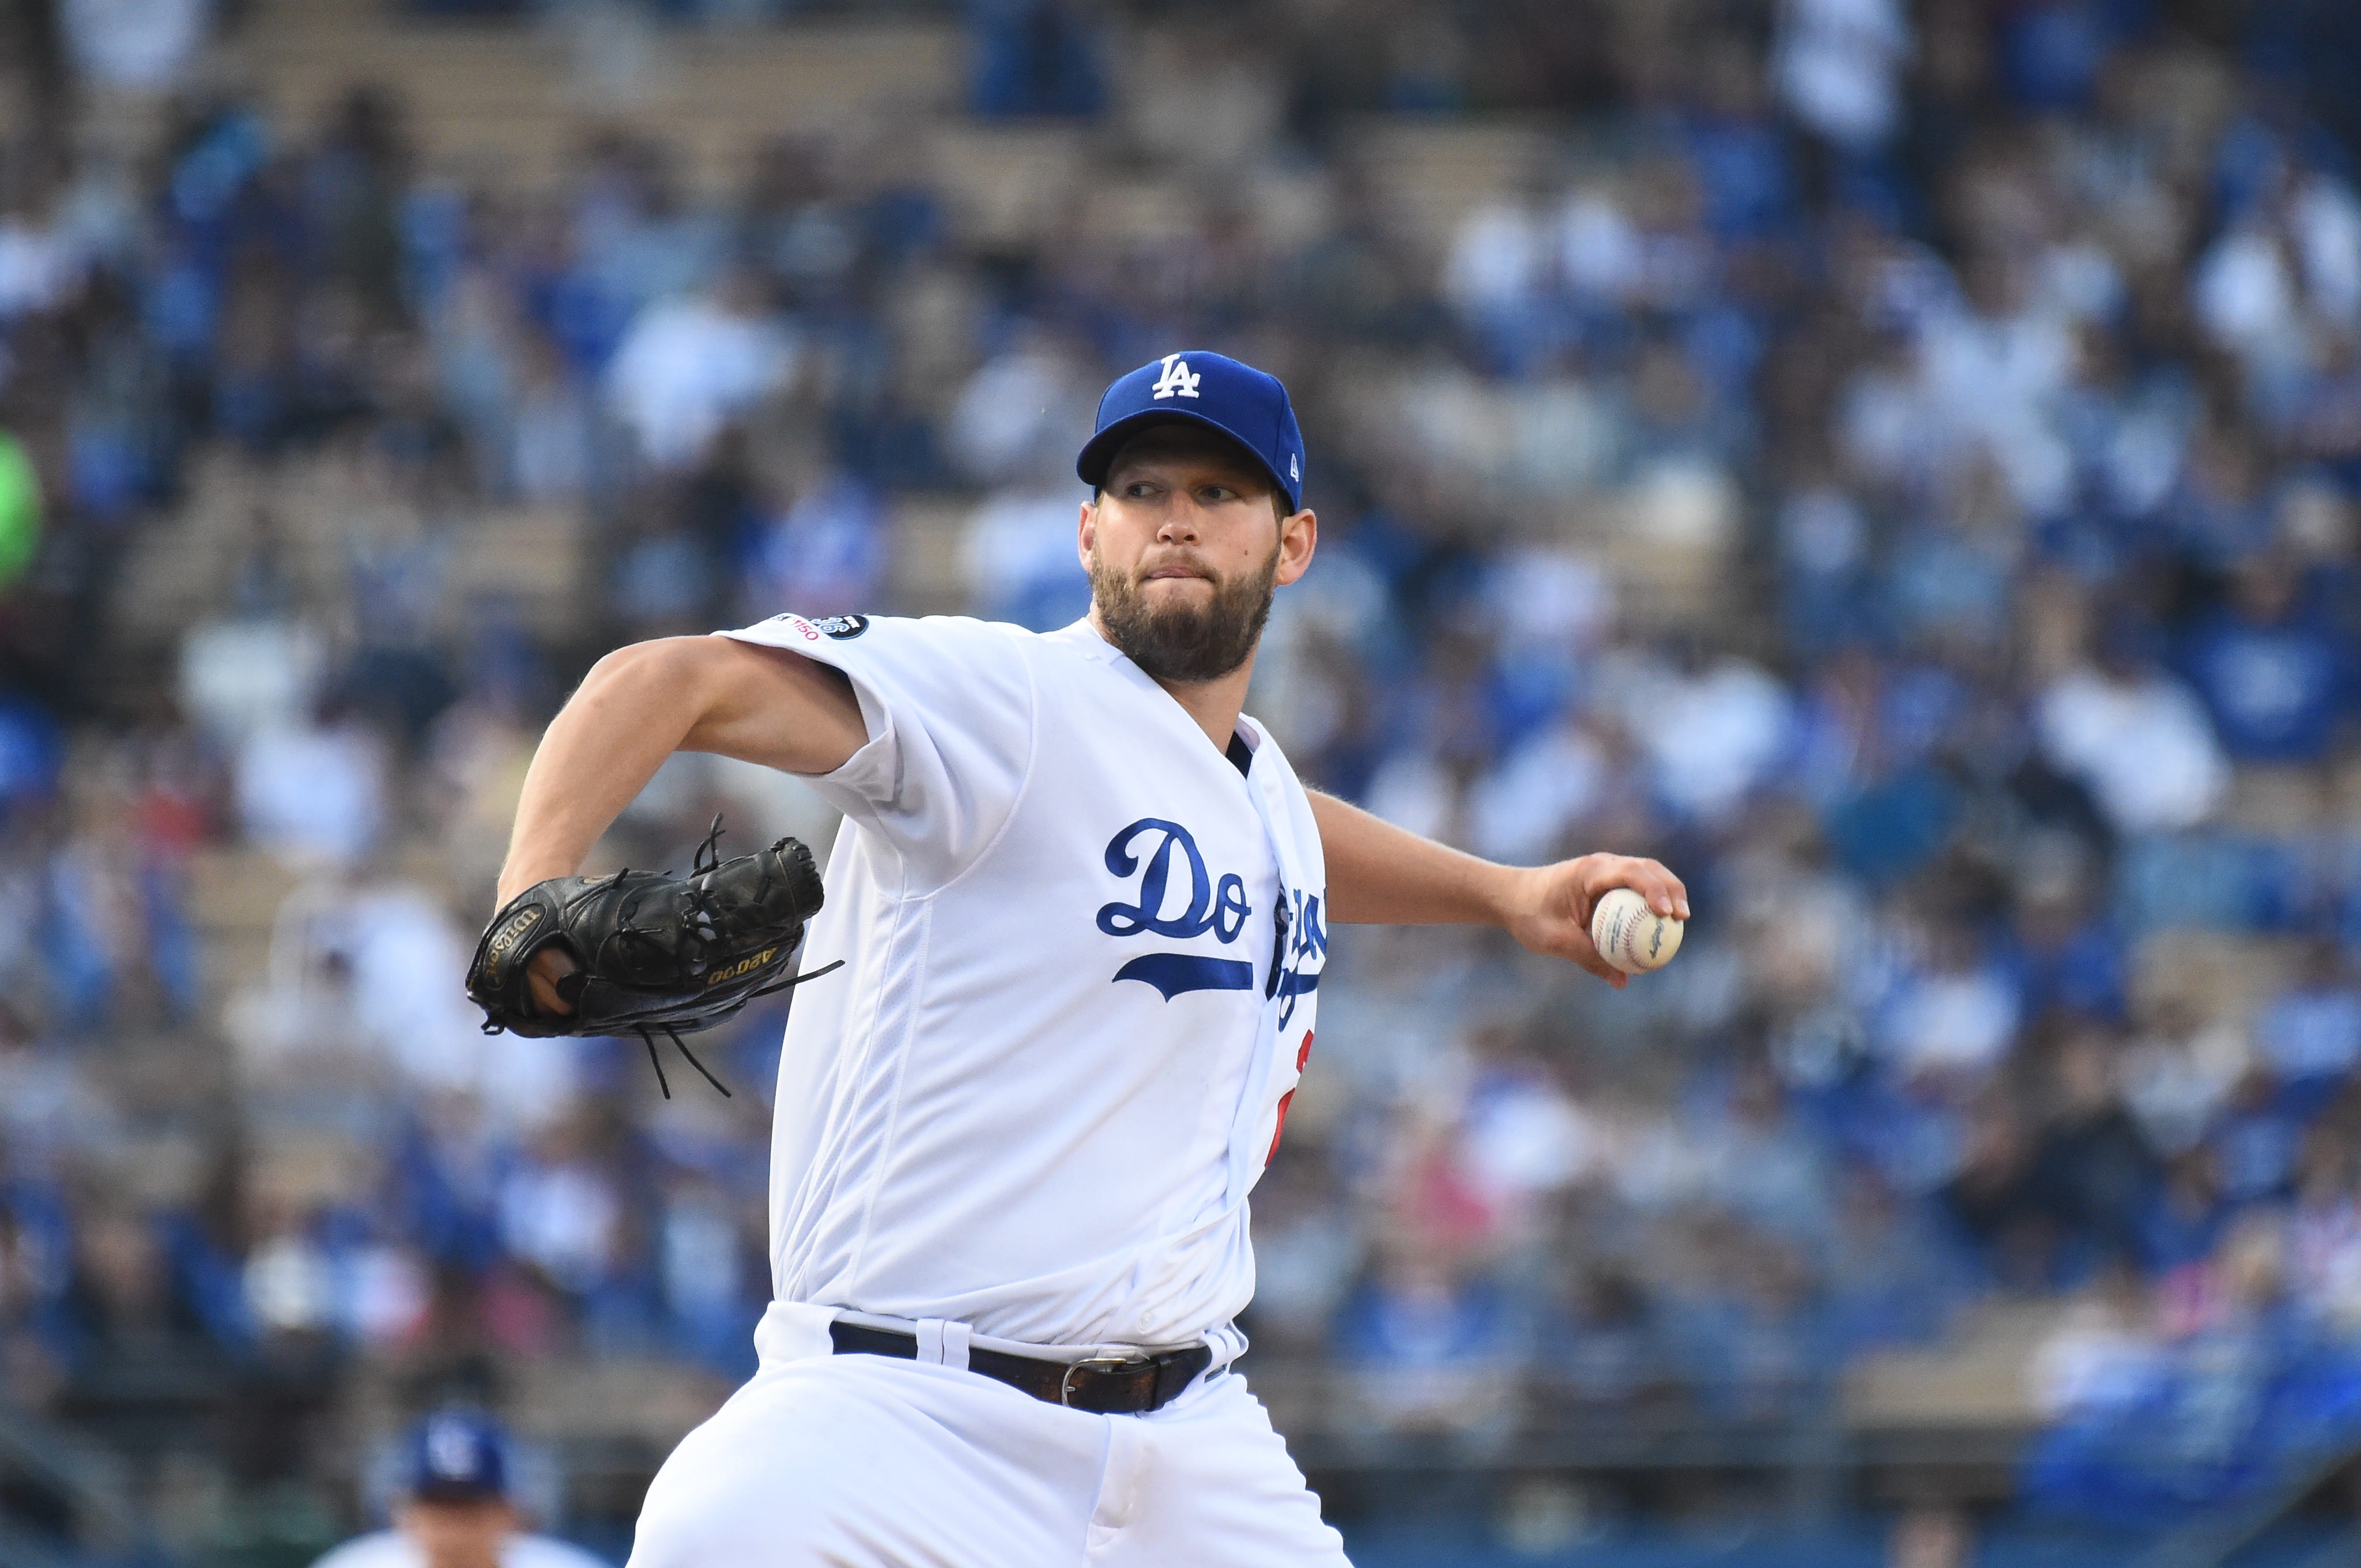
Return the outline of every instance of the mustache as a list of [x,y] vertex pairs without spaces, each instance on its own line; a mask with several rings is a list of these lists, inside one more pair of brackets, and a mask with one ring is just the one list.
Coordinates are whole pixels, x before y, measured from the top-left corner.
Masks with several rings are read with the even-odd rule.
[[1197,577],[1221,587],[1225,581],[1224,576],[1193,556],[1180,554],[1159,560],[1143,560],[1134,573],[1134,583],[1143,583],[1161,575],[1175,575]]

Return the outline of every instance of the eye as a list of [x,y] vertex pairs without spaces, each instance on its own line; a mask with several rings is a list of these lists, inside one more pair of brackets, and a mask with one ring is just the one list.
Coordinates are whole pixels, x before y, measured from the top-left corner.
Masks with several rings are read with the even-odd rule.
[[1220,485],[1208,485],[1200,490],[1200,499],[1211,505],[1238,499],[1240,494],[1230,487]]
[[1129,499],[1145,499],[1154,494],[1157,488],[1152,482],[1136,479],[1124,487],[1123,493]]

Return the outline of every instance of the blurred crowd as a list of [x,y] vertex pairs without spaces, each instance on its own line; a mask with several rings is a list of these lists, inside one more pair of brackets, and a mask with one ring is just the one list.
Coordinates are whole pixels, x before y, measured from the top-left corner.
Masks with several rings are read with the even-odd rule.
[[[1101,7],[975,0],[966,117],[1072,125],[1084,150],[1068,189],[986,233],[898,126],[751,147],[741,189],[697,194],[660,132],[588,127],[563,189],[466,189],[417,165],[397,99],[358,88],[319,125],[281,124],[237,96],[180,94],[151,147],[79,146],[25,126],[0,151],[0,1381],[16,1402],[71,1411],[200,1364],[239,1400],[327,1418],[351,1369],[594,1352],[742,1371],[766,1280],[763,1203],[773,1011],[716,1053],[736,1098],[657,1093],[638,1043],[486,1040],[456,986],[537,729],[591,656],[622,641],[801,613],[957,609],[1047,628],[1082,611],[1071,457],[1107,378],[1178,347],[1218,347],[1286,378],[1307,430],[1319,562],[1279,602],[1253,696],[1305,776],[1411,828],[1510,861],[1609,847],[1672,863],[1698,912],[1678,962],[1620,993],[1469,933],[1338,931],[1313,1068],[1257,1204],[1257,1359],[1323,1368],[1339,1429],[1487,1447],[1600,1414],[1730,1424],[1823,1419],[1838,1372],[1877,1346],[1932,1342],[1993,1294],[2062,1303],[2026,1396],[2059,1432],[2035,1483],[2087,1508],[2161,1508],[2240,1486],[2265,1459],[2356,1427],[2348,1364],[2361,1360],[2361,178],[2351,126],[2308,85],[2361,49],[2334,6],[2099,0],[1395,4]],[[616,829],[607,863],[680,863],[719,806],[747,834],[828,835],[827,814],[790,780],[683,762]],[[1497,109],[1516,127],[1484,191],[1406,170],[1411,137]],[[2202,1409],[2163,1494],[2123,1480],[2157,1411]],[[510,529],[566,612],[476,570]],[[243,948],[209,936],[260,888],[273,903]],[[302,1473],[285,1420],[239,1475]],[[131,592],[143,559],[208,577]],[[185,604],[163,636],[130,601]],[[204,552],[163,553],[205,514]]]

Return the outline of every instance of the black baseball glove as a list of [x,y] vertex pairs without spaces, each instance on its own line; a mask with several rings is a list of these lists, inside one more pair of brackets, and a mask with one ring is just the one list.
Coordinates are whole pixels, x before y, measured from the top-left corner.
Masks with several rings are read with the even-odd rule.
[[[719,816],[686,877],[626,870],[600,878],[555,877],[522,891],[497,914],[481,938],[466,980],[469,996],[486,1011],[485,1031],[533,1036],[641,1035],[668,1098],[670,1090],[654,1047],[654,1035],[666,1034],[714,1087],[729,1094],[678,1038],[723,1022],[754,999],[814,977],[795,972],[796,955],[807,920],[823,906],[823,888],[809,849],[789,837],[755,854],[719,861]],[[555,987],[573,1012],[556,1014],[535,1007],[526,972],[536,954],[554,946],[576,966]]]

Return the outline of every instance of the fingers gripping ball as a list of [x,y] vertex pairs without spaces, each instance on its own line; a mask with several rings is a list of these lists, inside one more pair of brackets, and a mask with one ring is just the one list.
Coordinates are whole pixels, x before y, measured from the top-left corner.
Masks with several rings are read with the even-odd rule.
[[1596,903],[1589,927],[1592,939],[1600,955],[1617,969],[1632,975],[1661,968],[1678,952],[1685,931],[1685,921],[1654,913],[1639,893],[1620,886],[1606,893]]

